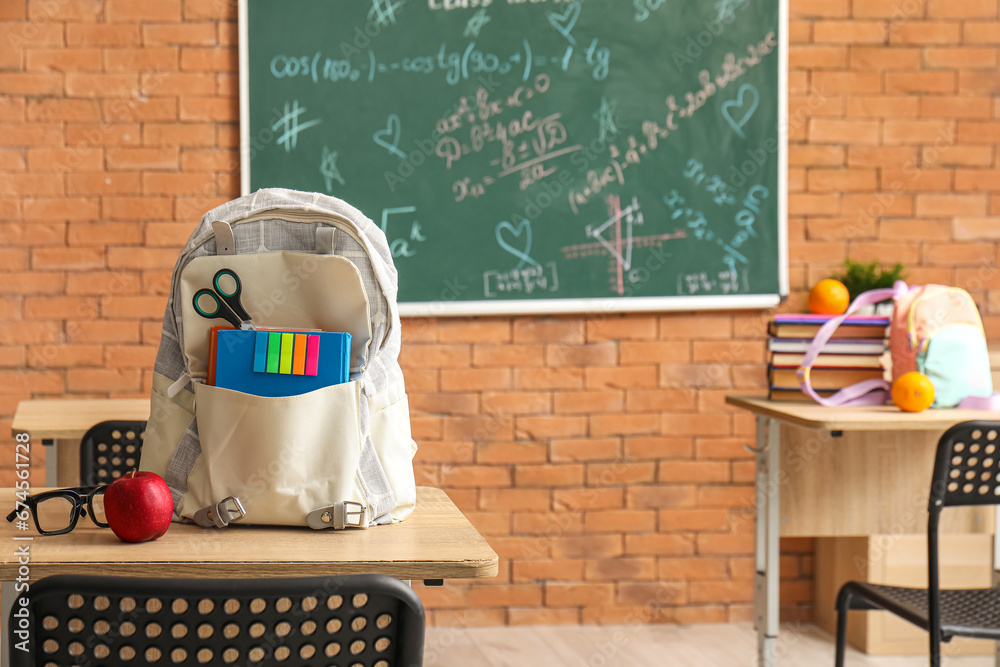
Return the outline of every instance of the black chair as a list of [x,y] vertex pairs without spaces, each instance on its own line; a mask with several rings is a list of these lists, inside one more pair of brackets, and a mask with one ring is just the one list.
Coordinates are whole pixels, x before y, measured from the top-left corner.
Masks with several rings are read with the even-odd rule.
[[842,586],[837,599],[838,619],[836,643],[836,667],[844,666],[848,610],[887,610],[930,633],[930,665],[940,667],[940,644],[958,636],[1000,640],[1000,589],[941,590],[939,586],[938,527],[941,510],[947,506],[998,505],[1000,501],[1000,421],[969,421],[952,426],[939,440],[931,486],[927,535],[928,541],[928,589],[905,588],[852,581]]
[[80,486],[91,486],[101,484],[106,484],[138,467],[147,421],[119,421],[103,421],[89,429],[82,439],[80,449]]
[[[407,585],[389,576],[365,574],[323,577],[255,579],[162,579],[69,575],[50,576],[35,583],[15,601],[9,624],[11,642],[8,649],[12,667],[87,665],[124,666],[179,663],[210,666],[263,665],[369,667],[420,667],[423,661],[424,613],[420,600]],[[27,609],[26,628],[17,612]]]

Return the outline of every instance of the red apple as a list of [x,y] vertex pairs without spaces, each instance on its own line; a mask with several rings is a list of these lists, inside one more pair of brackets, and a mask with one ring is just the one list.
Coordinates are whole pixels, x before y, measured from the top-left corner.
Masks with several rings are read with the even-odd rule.
[[173,510],[173,501],[169,487],[159,475],[147,471],[137,472],[133,471],[112,482],[105,491],[104,504],[106,521],[117,537],[126,542],[143,542],[160,538],[167,530],[171,522]]

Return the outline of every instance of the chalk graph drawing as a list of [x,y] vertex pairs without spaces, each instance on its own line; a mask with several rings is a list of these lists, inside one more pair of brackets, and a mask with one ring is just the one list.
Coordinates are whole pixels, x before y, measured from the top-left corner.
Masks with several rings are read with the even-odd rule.
[[277,140],[278,144],[285,148],[286,152],[290,152],[296,148],[298,135],[305,130],[321,123],[323,119],[316,119],[301,123],[299,117],[307,111],[306,107],[300,107],[297,99],[290,103],[285,101],[283,114],[270,128],[276,132],[283,128]]
[[560,249],[566,259],[579,259],[597,255],[605,255],[611,258],[609,269],[611,291],[622,297],[626,294],[626,273],[631,272],[633,265],[633,248],[661,247],[664,241],[687,238],[685,232],[679,229],[669,233],[635,236],[633,227],[645,223],[637,197],[633,197],[630,205],[622,210],[620,195],[608,195],[605,200],[608,206],[608,213],[610,217],[597,227],[586,225],[585,232],[587,237],[595,239],[595,242],[565,246]]
[[[747,83],[739,88],[736,100],[729,100],[722,104],[721,112],[724,118],[740,138],[746,138],[743,128],[756,111],[760,100],[759,90],[751,84]],[[730,109],[736,108],[736,113],[742,113],[740,117],[735,119]],[[749,97],[749,101],[745,101],[743,97]]]

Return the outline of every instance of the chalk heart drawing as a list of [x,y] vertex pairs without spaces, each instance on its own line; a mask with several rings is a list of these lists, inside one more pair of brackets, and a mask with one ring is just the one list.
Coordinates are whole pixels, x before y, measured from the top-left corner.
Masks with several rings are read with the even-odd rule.
[[377,144],[385,148],[391,153],[406,158],[405,154],[398,148],[401,130],[401,125],[399,117],[395,114],[391,114],[388,118],[386,129],[377,130],[373,136],[373,141]]
[[579,2],[574,1],[570,3],[562,14],[554,12],[547,12],[548,22],[561,34],[570,41],[575,44],[576,42],[571,33],[580,15],[581,7]]
[[[532,234],[529,220],[523,220],[515,226],[507,221],[500,222],[495,229],[496,239],[500,247],[520,260],[516,268],[520,269],[526,264],[537,265],[536,261],[529,256],[532,243]],[[505,239],[505,230],[512,237],[512,241],[521,247],[517,247]]]
[[736,99],[724,102],[721,111],[724,118],[740,138],[746,138],[743,128],[755,112],[759,104],[760,98],[759,91],[751,84],[743,84],[739,89]]

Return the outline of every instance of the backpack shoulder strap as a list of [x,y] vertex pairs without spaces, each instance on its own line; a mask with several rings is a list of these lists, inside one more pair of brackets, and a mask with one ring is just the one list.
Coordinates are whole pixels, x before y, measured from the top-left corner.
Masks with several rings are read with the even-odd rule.
[[892,288],[870,290],[859,295],[843,314],[831,319],[820,328],[805,355],[801,366],[797,371],[801,390],[821,405],[829,407],[847,405],[879,405],[887,402],[890,385],[886,380],[872,379],[863,381],[842,389],[830,397],[822,397],[811,387],[810,374],[813,363],[840,324],[851,314],[865,306],[896,298],[908,289],[905,283],[898,281]]

